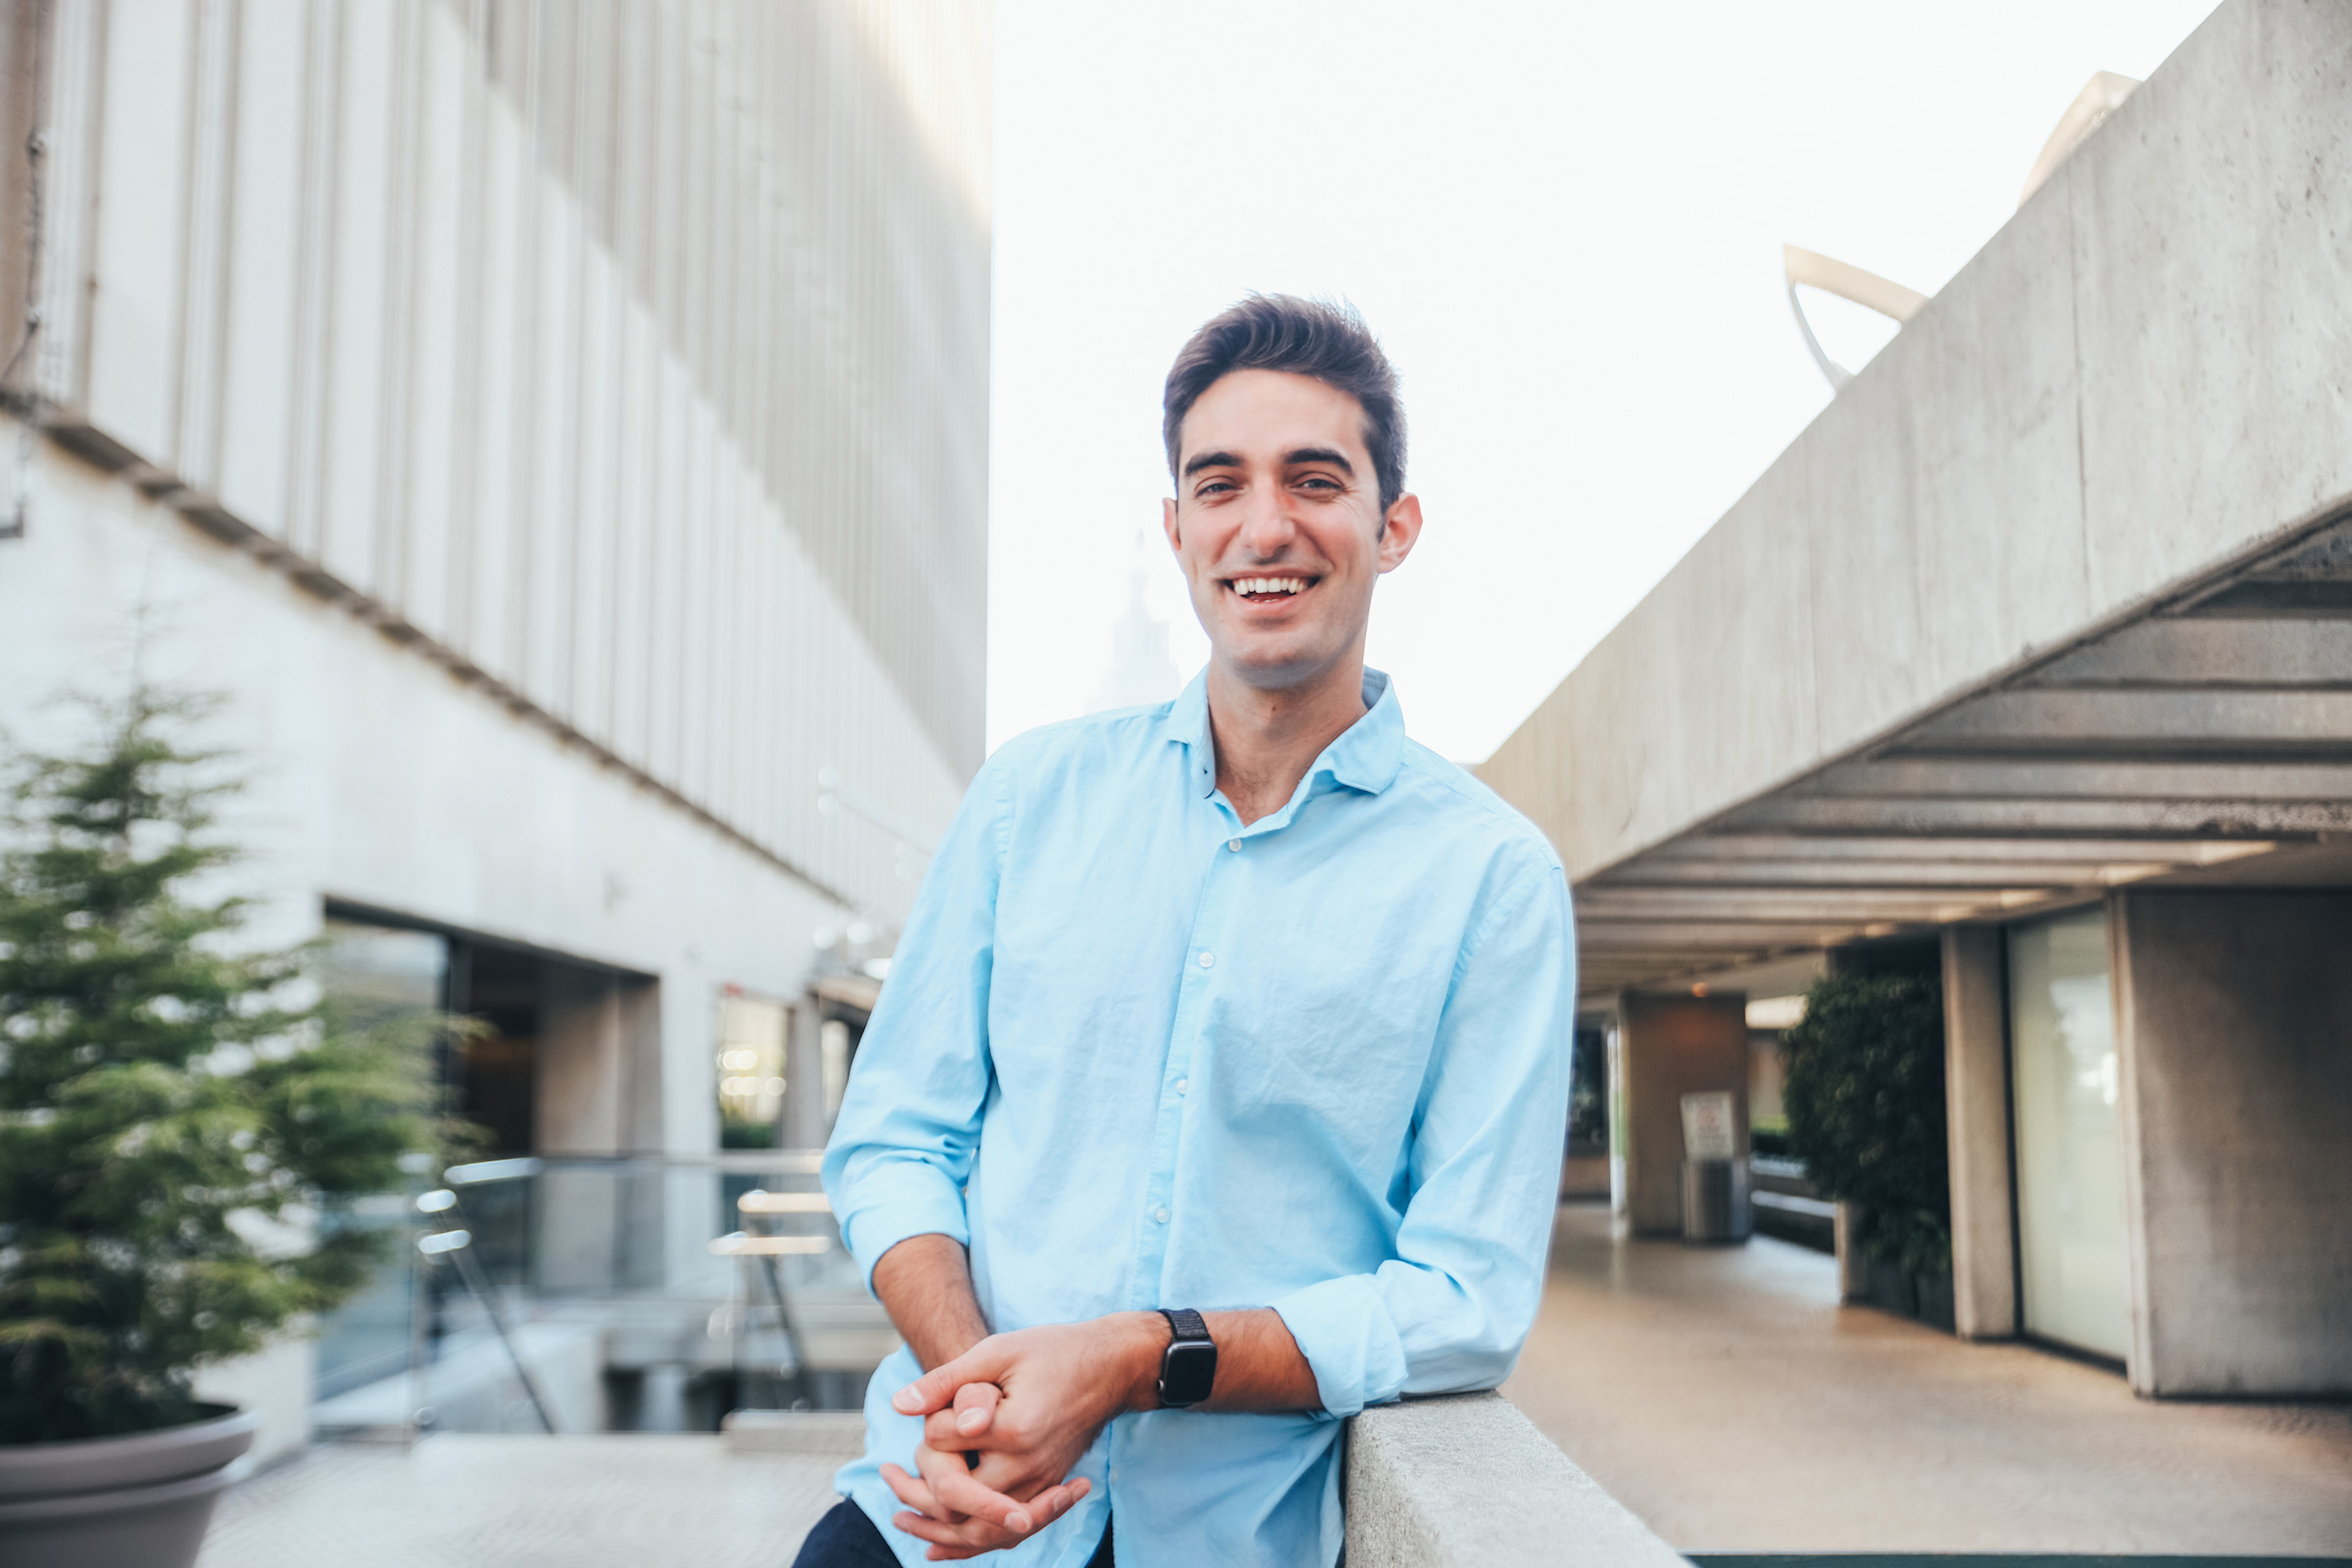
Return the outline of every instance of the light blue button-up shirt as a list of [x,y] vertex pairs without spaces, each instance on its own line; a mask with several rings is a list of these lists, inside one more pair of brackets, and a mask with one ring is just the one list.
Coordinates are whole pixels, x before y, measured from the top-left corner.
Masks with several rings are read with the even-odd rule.
[[[1331,1565],[1341,1549],[1338,1419],[1397,1396],[1491,1388],[1508,1374],[1536,1312],[1563,1143],[1575,997],[1568,890],[1556,855],[1531,825],[1461,769],[1408,739],[1387,676],[1366,672],[1367,713],[1326,750],[1283,808],[1245,827],[1216,786],[1203,678],[1171,704],[1094,716],[1022,735],[983,766],[933,862],[859,1051],[822,1172],[848,1247],[867,1271],[899,1241],[933,1232],[966,1243],[980,1308],[997,1331],[1157,1307],[1276,1308],[1313,1371],[1325,1409],[1293,1415],[1158,1410],[1115,1418],[1077,1467],[1095,1489],[1070,1514],[1001,1558],[1009,1568],[1082,1566],[1113,1516],[1121,1565]],[[867,1395],[868,1451],[836,1478],[908,1565],[926,1546],[889,1524],[900,1505],[878,1474],[885,1459],[911,1467],[921,1424],[888,1403],[922,1369],[902,1348],[876,1373]]]

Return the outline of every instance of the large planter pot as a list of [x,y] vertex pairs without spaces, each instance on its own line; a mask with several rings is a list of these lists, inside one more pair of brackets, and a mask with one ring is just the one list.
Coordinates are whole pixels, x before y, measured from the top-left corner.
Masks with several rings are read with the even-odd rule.
[[0,1446],[0,1562],[11,1568],[190,1568],[197,1556],[228,1465],[251,1446],[259,1420],[254,1413],[216,1406],[217,1414],[188,1425],[133,1435],[58,1443]]

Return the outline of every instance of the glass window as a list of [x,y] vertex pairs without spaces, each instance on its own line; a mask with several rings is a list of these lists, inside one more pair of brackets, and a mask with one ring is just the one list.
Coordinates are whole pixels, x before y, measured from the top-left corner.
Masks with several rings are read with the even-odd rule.
[[2008,931],[2010,1027],[2024,1323],[2029,1334],[2122,1359],[2130,1345],[2129,1289],[2117,1052],[2113,1024],[2105,910],[2096,908]]
[[716,1064],[722,1149],[764,1149],[778,1146],[786,1083],[786,1049],[790,1011],[782,1004],[741,996],[727,996],[721,1002]]
[[[382,1237],[380,1257],[366,1288],[318,1323],[314,1396],[322,1399],[403,1372],[408,1365],[412,1331],[411,1271],[416,1256],[408,1245],[416,1216],[406,1193],[392,1193],[341,1202],[320,1217],[321,1231],[368,1230]],[[318,968],[323,994],[340,1027],[360,1031],[390,1027],[437,1013],[444,1004],[450,944],[439,934],[385,928],[331,917],[325,923]]]

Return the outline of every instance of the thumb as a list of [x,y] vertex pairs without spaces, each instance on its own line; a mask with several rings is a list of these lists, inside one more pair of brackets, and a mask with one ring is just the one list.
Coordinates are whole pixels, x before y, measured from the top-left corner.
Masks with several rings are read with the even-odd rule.
[[996,1381],[1002,1360],[995,1350],[997,1341],[993,1336],[960,1356],[940,1365],[893,1395],[892,1405],[903,1415],[924,1415],[946,1408],[955,1398],[957,1390],[968,1383]]

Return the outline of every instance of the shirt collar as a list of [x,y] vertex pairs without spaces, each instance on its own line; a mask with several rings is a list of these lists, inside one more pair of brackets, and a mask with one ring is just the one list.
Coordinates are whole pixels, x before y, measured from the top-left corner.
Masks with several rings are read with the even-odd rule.
[[[1309,773],[1328,772],[1337,783],[1378,795],[1393,783],[1400,766],[1405,736],[1400,707],[1389,675],[1368,666],[1364,669],[1362,695],[1368,710],[1327,748]],[[1163,738],[1187,747],[1191,792],[1204,800],[1215,793],[1216,766],[1205,691],[1205,666],[1174,701],[1163,723]]]

